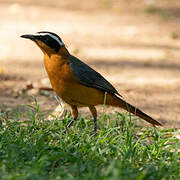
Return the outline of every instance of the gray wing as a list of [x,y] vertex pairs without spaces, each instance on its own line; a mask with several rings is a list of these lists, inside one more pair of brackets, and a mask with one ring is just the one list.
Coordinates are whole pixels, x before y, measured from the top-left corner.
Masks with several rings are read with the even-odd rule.
[[113,86],[100,74],[84,63],[75,57],[71,55],[70,56],[70,64],[69,64],[73,72],[76,76],[81,84],[82,84],[88,87],[99,89],[99,90],[113,94],[117,94],[117,95],[121,96]]

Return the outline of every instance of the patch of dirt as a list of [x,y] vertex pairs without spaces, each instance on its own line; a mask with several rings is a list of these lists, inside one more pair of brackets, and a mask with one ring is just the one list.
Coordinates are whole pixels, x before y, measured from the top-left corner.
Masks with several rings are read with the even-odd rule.
[[[30,82],[37,84],[41,84],[50,87],[43,65],[43,57],[41,51],[31,42],[20,38],[19,35],[45,30],[52,31],[60,35],[71,52],[98,71],[111,82],[127,101],[135,105],[161,122],[166,126],[171,127],[180,127],[180,60],[180,39],[179,26],[180,3],[178,0],[174,0],[173,3],[167,3],[170,1],[162,0],[157,2],[145,0],[143,1],[138,0],[134,1],[128,0],[128,3],[124,1],[92,1],[89,5],[89,1],[84,0],[81,5],[74,0],[68,1],[52,1],[48,0],[28,1],[17,0],[15,1],[1,1],[0,12],[1,19],[0,38],[0,61],[3,71],[0,75],[0,104],[1,110],[5,111],[9,108],[15,108],[20,104],[30,104],[35,102],[32,96],[36,97],[42,110],[47,109],[53,110],[57,104],[53,97],[53,93],[49,92],[44,94],[36,91],[30,91],[24,94],[17,94]],[[119,109],[109,107],[106,111],[108,112],[119,111]],[[83,109],[81,113],[87,113],[87,109]],[[98,107],[99,111],[102,112],[102,108]]]

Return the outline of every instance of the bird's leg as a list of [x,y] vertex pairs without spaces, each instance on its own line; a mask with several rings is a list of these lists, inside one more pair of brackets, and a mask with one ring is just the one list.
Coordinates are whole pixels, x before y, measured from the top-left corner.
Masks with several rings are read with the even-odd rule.
[[71,126],[76,119],[77,119],[78,115],[78,111],[77,106],[73,105],[70,105],[71,109],[71,112],[73,119],[67,126],[67,128],[71,127]]
[[88,107],[90,108],[89,109],[92,115],[93,115],[94,121],[94,131],[96,135],[97,127],[97,121],[96,123],[97,119],[97,113],[96,108],[92,105]]

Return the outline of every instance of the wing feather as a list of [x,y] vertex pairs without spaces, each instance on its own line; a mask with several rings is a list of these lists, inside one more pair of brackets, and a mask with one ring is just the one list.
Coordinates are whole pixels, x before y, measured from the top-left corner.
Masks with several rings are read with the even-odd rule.
[[81,84],[82,84],[89,87],[99,89],[99,90],[113,94],[117,94],[117,95],[121,96],[113,86],[99,73],[97,72],[93,69],[81,61],[77,58],[71,55],[70,56],[70,62],[69,64],[73,72],[76,76]]

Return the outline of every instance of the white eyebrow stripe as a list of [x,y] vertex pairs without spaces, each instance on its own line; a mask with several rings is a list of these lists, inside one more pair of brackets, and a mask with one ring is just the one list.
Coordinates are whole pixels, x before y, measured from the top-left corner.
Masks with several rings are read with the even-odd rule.
[[54,39],[58,42],[60,46],[64,45],[62,41],[61,41],[55,36],[49,33],[39,33],[40,36],[41,34],[44,35],[48,35],[52,38]]

